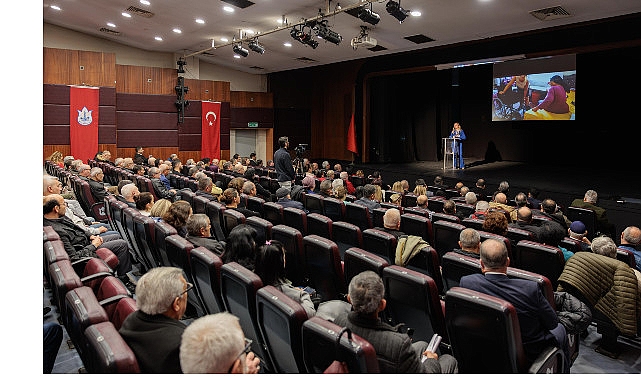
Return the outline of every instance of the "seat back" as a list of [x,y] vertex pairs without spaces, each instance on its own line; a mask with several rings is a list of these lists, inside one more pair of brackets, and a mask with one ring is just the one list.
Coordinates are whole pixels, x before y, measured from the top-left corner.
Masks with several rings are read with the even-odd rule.
[[125,230],[125,234],[123,237],[127,242],[134,257],[135,261],[141,263],[143,267],[147,269],[151,267],[152,264],[146,261],[146,258],[143,254],[137,240],[135,233],[135,217],[141,215],[139,209],[128,207],[122,210],[122,220],[123,226]]
[[241,213],[233,209],[225,209],[223,212],[223,222],[225,234],[227,237],[234,227],[238,225],[246,223],[246,217]]
[[202,196],[194,196],[192,199],[192,205],[193,213],[196,214],[205,214],[206,212],[206,206],[211,200],[206,197]]
[[362,231],[363,239],[363,249],[378,255],[389,260],[391,264],[395,262],[395,257],[397,241],[395,236],[387,232],[371,228]]
[[444,202],[446,201],[445,197],[439,196],[432,196],[428,197],[428,208],[435,213],[442,213],[443,211]]
[[403,208],[414,207],[417,205],[417,195],[416,195],[412,193],[403,194],[402,203]]
[[283,209],[283,223],[286,225],[296,229],[304,236],[308,234],[307,227],[307,213],[303,210],[291,207],[287,207]]
[[495,373],[525,373],[533,370],[537,373],[563,373],[563,352],[559,349],[551,349],[548,359],[541,365],[534,368],[529,368],[524,353],[521,338],[520,327],[516,311],[512,304],[501,299],[468,289],[455,287],[446,292],[445,305],[446,325],[450,339],[453,355],[458,361],[459,373],[472,373],[476,374]]
[[[185,279],[189,282],[193,284],[195,283],[191,269],[189,255],[194,248],[193,244],[184,238],[177,234],[173,235],[170,235],[165,238],[166,245],[167,257],[171,266],[182,269],[185,275]],[[197,315],[200,316],[205,315],[205,308],[201,297],[198,291],[198,288],[195,287],[192,292],[188,292],[188,303],[193,306]]]
[[[566,236],[559,242],[559,246],[572,252],[576,252],[581,251],[581,242],[575,239],[572,239]],[[527,240],[533,240],[531,239],[524,239]]]
[[480,263],[480,258],[475,258],[457,253],[453,252],[447,252],[441,259],[442,274],[443,278],[445,292],[460,285],[460,279],[464,276],[477,273],[482,273]]
[[514,267],[543,275],[551,281],[554,289],[556,289],[559,277],[562,272],[565,265],[565,259],[560,248],[536,242],[526,240],[522,240],[517,243],[515,252],[513,252],[513,261],[510,265]]
[[116,231],[118,231],[121,237],[126,238],[127,234],[125,225],[123,224],[123,220],[122,216],[124,209],[130,207],[125,203],[121,201],[115,200],[117,201],[112,202],[112,213],[114,221],[116,225]]
[[140,250],[140,254],[143,259],[144,271],[147,271],[152,268],[160,266],[160,258],[155,246],[154,237],[154,232],[155,222],[153,218],[140,214],[139,214],[134,217],[134,235]]
[[303,204],[306,209],[311,213],[316,213],[324,215],[323,200],[324,199],[321,195],[314,193],[304,193],[303,198]]
[[301,304],[293,300],[273,286],[269,285],[261,288],[256,292],[257,316],[258,325],[268,351],[273,363],[273,369],[275,373],[284,373],[291,374],[306,373],[303,357],[302,336],[302,324],[308,319],[306,312]]
[[122,325],[124,321],[130,314],[138,309],[136,301],[133,297],[123,297],[118,300],[113,309],[112,313],[109,317],[110,322],[113,323],[116,329],[119,330]]
[[107,321],[88,326],[84,331],[84,335],[87,346],[87,361],[84,365],[87,372],[91,374],[109,374],[140,373],[140,369],[135,355],[131,349],[120,335],[113,323]]
[[475,212],[475,206],[473,205],[468,204],[464,203],[456,203],[456,210],[462,213],[466,218]]
[[310,286],[315,289],[321,298],[321,302],[336,299],[344,299],[347,287],[345,282],[337,244],[331,240],[317,235],[308,235],[303,238],[303,260],[304,272],[307,278],[309,278]]
[[461,221],[458,216],[449,214],[447,214],[440,212],[433,212],[431,218],[432,221],[435,222],[440,220],[449,221],[455,223],[461,223]]
[[596,214],[594,210],[577,207],[569,206],[565,209],[565,214],[570,221],[579,221],[583,222],[586,227],[587,231],[587,238],[591,240],[594,238],[598,227]]
[[252,351],[261,359],[261,363],[267,372],[272,369],[272,362],[261,335],[257,317],[256,296],[259,289],[263,287],[262,281],[258,275],[235,262],[230,262],[222,265],[221,270],[221,291],[226,310],[239,318],[240,325],[247,338],[253,340]]
[[437,286],[432,278],[424,274],[396,265],[391,265],[384,268],[382,278],[385,288],[387,305],[385,313],[392,325],[402,323],[414,329],[413,340],[429,342],[435,333],[441,335],[443,344],[447,344],[449,341],[445,326],[445,321]]
[[204,247],[196,247],[191,250],[189,257],[189,262],[191,269],[195,287],[197,288],[202,300],[205,314],[214,314],[220,312],[225,311],[224,301],[223,303],[220,281],[220,274],[223,263],[221,258]]
[[341,259],[342,261],[344,259],[345,251],[352,247],[362,247],[363,243],[362,234],[360,230],[357,226],[347,222],[339,221],[332,222],[332,240],[336,242],[338,246]]
[[381,206],[382,207],[372,210],[372,223],[373,227],[384,227],[384,215],[388,208]]
[[508,251],[508,255],[511,259],[513,257],[512,242],[505,236],[496,234],[481,230],[482,231],[478,231],[480,236],[480,241],[482,242],[488,239],[493,239],[501,241],[504,243]]
[[86,286],[80,286],[68,291],[64,298],[64,310],[65,308],[63,323],[68,334],[75,347],[78,354],[84,364],[90,363],[88,354],[87,343],[84,334],[84,330],[89,326],[97,323],[110,321],[105,310],[100,304],[93,290]]
[[368,209],[368,208],[362,205],[353,203],[346,204],[344,221],[357,225],[362,231],[373,227],[372,218]]
[[79,187],[81,199],[82,200],[81,204],[85,204],[89,210],[85,210],[86,214],[95,218],[96,221],[105,222],[108,220],[105,210],[104,199],[98,201],[95,197],[91,191],[91,188],[88,182],[84,180],[79,180]]
[[303,235],[299,230],[283,224],[273,226],[271,232],[272,236],[272,240],[278,240],[283,244],[286,254],[286,277],[295,284],[305,284],[306,282],[304,273],[303,256],[303,248],[302,243]]
[[460,234],[461,231],[466,228],[463,224],[440,220],[432,223],[432,227],[434,236],[434,243],[433,245],[441,258],[447,252],[459,247],[458,243]]
[[341,200],[331,197],[327,197],[322,200],[323,214],[330,218],[334,222],[341,221],[344,219],[345,211],[345,203]]
[[319,374],[324,372],[334,360],[345,362],[350,373],[379,373],[378,361],[375,350],[369,342],[355,334],[351,332],[351,339],[347,332],[343,333],[337,343],[337,339],[343,328],[331,322],[318,317],[312,317],[303,323],[302,332],[303,356],[307,372]]
[[155,223],[154,228],[154,245],[157,251],[161,266],[172,266],[167,254],[167,248],[166,237],[172,235],[177,235],[177,232],[175,228],[162,220]]
[[431,245],[423,248],[413,257],[409,260],[405,267],[414,271],[425,274],[432,278],[435,282],[440,295],[444,296],[444,286],[440,263],[440,259],[437,252]]
[[400,230],[409,235],[415,235],[420,236],[431,245],[435,244],[434,243],[432,225],[431,221],[428,217],[415,214],[411,213],[402,213],[401,216],[401,221]]
[[[192,208],[193,211],[194,207],[194,200],[195,194],[191,189],[187,188],[183,188],[179,190],[178,191],[178,195],[180,195],[180,199],[189,202],[189,203]],[[173,186],[172,184],[172,188],[176,188]],[[196,213],[195,211],[194,209],[194,213]]]
[[632,268],[636,269],[637,266],[635,257],[633,252],[624,248],[618,246],[617,250],[616,257],[618,260],[623,262],[627,264]]
[[224,229],[223,213],[226,208],[223,204],[215,201],[211,201],[206,204],[205,208],[205,212],[210,219],[212,232],[211,232],[213,237],[220,241],[225,241],[226,235]]
[[258,212],[261,216],[264,215],[264,206],[265,200],[257,196],[249,196],[247,199],[247,204],[246,208],[253,211]]
[[522,240],[527,240],[534,241],[535,239],[534,235],[532,232],[518,228],[509,226],[506,235],[507,238],[511,241],[513,250],[515,249],[518,242]]
[[275,202],[265,202],[263,206],[264,218],[269,221],[274,225],[283,224],[284,222],[284,216],[283,212],[284,208],[282,205]]
[[351,247],[345,251],[344,262],[344,271],[345,283],[349,284],[354,276],[364,271],[370,270],[376,273],[381,277],[383,269],[391,264],[387,259],[358,247]]
[[264,244],[267,240],[271,240],[271,235],[273,226],[272,222],[260,217],[256,216],[253,216],[246,218],[245,224],[252,226],[257,232],[255,240],[256,244],[260,245]]
[[333,235],[333,224],[332,220],[328,217],[318,213],[309,213],[307,216],[307,235],[317,235],[331,240]]
[[[484,220],[482,219],[474,219],[470,217],[468,217],[463,219],[459,222],[467,228],[472,228],[479,231],[483,230],[483,226]],[[510,228],[509,226],[508,229]]]
[[104,198],[105,207],[105,211],[107,218],[107,222],[110,226],[113,231],[118,231],[113,218],[112,207],[112,203],[117,200],[114,195],[110,194]]

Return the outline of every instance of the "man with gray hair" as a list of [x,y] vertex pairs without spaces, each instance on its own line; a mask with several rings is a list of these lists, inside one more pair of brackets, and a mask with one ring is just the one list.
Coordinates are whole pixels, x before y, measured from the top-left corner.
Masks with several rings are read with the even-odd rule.
[[169,190],[165,187],[160,178],[161,176],[161,169],[156,167],[151,167],[148,172],[155,194],[158,198],[167,199],[171,200],[173,202],[176,194],[176,190],[174,189]]
[[340,326],[347,327],[354,333],[367,340],[375,349],[381,373],[458,373],[457,362],[455,358],[447,354],[439,356],[434,352],[427,350],[428,343],[423,341],[412,342],[411,337],[406,333],[400,331],[400,326],[392,326],[379,318],[379,314],[386,308],[385,289],[383,282],[379,275],[372,271],[364,271],[353,277],[349,285],[347,299],[352,306],[352,311],[345,313],[339,313],[334,319],[334,323]]
[[136,301],[138,308],[127,317],[120,328],[119,333],[135,354],[141,373],[156,373],[160,374],[177,373],[182,373],[180,364],[179,353],[181,338],[186,326],[181,320],[186,310],[188,299],[188,292],[194,287],[185,280],[182,268],[170,267],[157,267],[151,269],[140,278],[136,286]]
[[77,166],[78,174],[83,179],[87,180],[90,176],[91,168],[91,166],[87,164],[82,163]]
[[103,181],[104,177],[104,173],[100,167],[93,167],[90,172],[90,175],[87,181],[89,183],[91,192],[96,202],[100,203],[104,202],[104,198],[108,195]]
[[641,243],[641,229],[636,226],[627,226],[621,234],[619,248],[621,248],[631,252],[634,254],[636,263],[636,269],[641,271],[641,252],[638,248]]
[[347,171],[341,171],[339,176],[341,180],[342,179],[345,186],[348,194],[355,194],[356,191],[354,186],[352,182],[350,181],[349,180],[349,175]]
[[598,236],[593,239],[591,245],[592,252],[600,255],[612,258],[616,258],[617,254],[617,247],[614,241],[610,237],[606,236]]
[[616,229],[614,225],[609,222],[606,213],[606,209],[597,205],[598,199],[598,195],[596,191],[591,189],[586,191],[583,199],[574,199],[570,206],[593,210],[596,216],[597,222],[597,231],[595,232],[595,236],[600,233],[610,236],[614,236]]
[[453,249],[453,252],[470,257],[478,259],[481,257],[479,255],[481,242],[479,233],[476,229],[470,228],[466,228],[461,231],[459,235],[459,239],[458,243],[460,248]]
[[192,322],[184,331],[180,347],[180,364],[183,372],[187,374],[212,374],[216,373],[223,374],[229,373],[238,374],[256,374],[260,369],[260,359],[250,351],[251,343],[245,337],[237,317],[227,312],[222,312],[201,317]]
[[140,192],[137,186],[133,183],[130,183],[125,185],[121,188],[120,193],[125,200],[125,203],[130,207],[136,208],[136,204],[135,197],[140,194]]

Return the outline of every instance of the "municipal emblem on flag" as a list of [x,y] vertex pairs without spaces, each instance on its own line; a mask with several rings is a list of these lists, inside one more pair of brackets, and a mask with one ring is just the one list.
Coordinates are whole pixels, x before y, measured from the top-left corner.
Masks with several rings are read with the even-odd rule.
[[78,114],[78,116],[77,120],[80,125],[86,126],[91,124],[93,120],[92,117],[92,112],[94,112],[89,110],[85,107],[84,106],[82,110],[77,110]]

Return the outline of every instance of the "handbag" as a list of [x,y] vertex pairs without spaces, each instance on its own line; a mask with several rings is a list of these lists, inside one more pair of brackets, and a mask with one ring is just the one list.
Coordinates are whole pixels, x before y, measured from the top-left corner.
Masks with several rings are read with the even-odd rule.
[[349,369],[346,362],[338,360],[339,356],[340,344],[340,340],[343,334],[347,333],[348,338],[351,342],[352,337],[350,328],[345,327],[340,330],[335,341],[335,352],[336,350],[335,356],[337,359],[335,360],[325,369],[324,374],[349,374]]

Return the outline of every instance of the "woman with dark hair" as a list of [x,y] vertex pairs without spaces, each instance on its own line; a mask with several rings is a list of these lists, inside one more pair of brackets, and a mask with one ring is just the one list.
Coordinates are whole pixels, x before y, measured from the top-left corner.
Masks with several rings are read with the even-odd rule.
[[254,272],[261,278],[264,286],[269,285],[273,286],[293,300],[299,303],[305,310],[309,318],[313,317],[316,313],[313,302],[309,294],[301,288],[293,286],[290,280],[286,279],[286,254],[284,246],[280,241],[274,240],[269,240],[259,248],[256,257]]
[[186,227],[187,221],[193,212],[190,203],[183,200],[179,200],[172,203],[172,204],[162,218],[165,222],[173,226],[181,237],[185,238],[187,234],[187,229]]
[[234,188],[227,188],[223,192],[219,198],[219,201],[225,205],[229,209],[233,209],[241,213],[246,217],[256,216],[261,217],[261,214],[243,207],[239,206],[241,200],[239,192]]
[[142,192],[133,197],[136,204],[136,208],[140,211],[141,215],[150,216],[150,211],[154,204],[154,199],[153,195],[149,192]]
[[552,113],[563,114],[569,112],[569,106],[567,103],[567,93],[569,90],[568,86],[563,78],[558,75],[553,75],[548,83],[550,87],[547,92],[546,96],[543,101],[531,109],[531,111],[536,112],[540,109],[542,109]]
[[256,243],[255,241],[257,234],[256,230],[251,226],[244,224],[239,224],[231,230],[226,240],[226,245],[222,257],[223,263],[236,262],[248,269],[253,271],[254,269],[256,257]]

